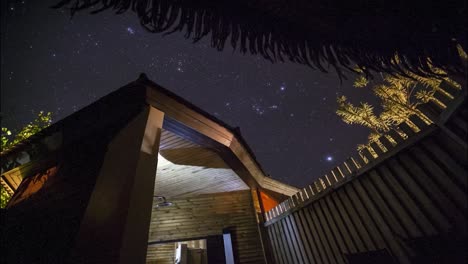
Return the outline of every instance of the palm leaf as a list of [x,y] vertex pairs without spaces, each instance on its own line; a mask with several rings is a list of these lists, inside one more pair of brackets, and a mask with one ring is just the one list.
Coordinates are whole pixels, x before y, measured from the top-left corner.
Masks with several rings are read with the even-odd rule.
[[72,14],[82,10],[88,10],[97,13],[110,9],[119,14],[129,11],[136,13],[142,26],[150,32],[167,34],[181,31],[186,37],[196,41],[211,36],[211,46],[219,50],[224,49],[227,43],[244,53],[258,54],[273,62],[288,60],[325,71],[333,69],[343,78],[345,71],[362,72],[367,78],[374,72],[396,73],[406,76],[408,72],[424,76],[438,76],[433,67],[442,68],[446,73],[463,74],[465,69],[458,50],[467,48],[466,4],[464,0],[453,0],[448,3],[444,0],[425,1],[419,0],[401,2],[389,1],[355,1],[333,0],[312,1],[302,0],[221,0],[217,1],[205,0],[63,0],[55,4],[54,8],[68,8]]

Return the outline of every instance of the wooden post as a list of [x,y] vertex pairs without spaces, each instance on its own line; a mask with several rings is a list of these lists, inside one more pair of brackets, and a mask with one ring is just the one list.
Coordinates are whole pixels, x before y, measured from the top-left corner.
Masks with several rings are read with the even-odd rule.
[[105,158],[80,226],[72,253],[72,262],[87,263],[144,263],[146,259],[146,254],[157,164],[159,144],[164,113],[152,107],[148,106],[122,129],[109,144]]
[[263,204],[261,200],[261,195],[259,190],[257,186],[257,188],[251,188],[251,193],[254,210],[257,220],[257,226],[263,253],[263,257],[266,263],[271,262],[273,258],[271,253],[271,249],[268,242],[268,234],[266,229],[263,224],[267,221],[264,216],[265,214],[265,210]]

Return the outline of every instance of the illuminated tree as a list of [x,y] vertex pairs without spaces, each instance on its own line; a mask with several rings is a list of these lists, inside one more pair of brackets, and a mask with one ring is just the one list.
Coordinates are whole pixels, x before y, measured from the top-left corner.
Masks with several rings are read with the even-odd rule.
[[338,108],[336,112],[342,119],[345,123],[350,124],[356,124],[364,126],[368,128],[375,133],[379,134],[383,131],[388,131],[389,127],[386,123],[381,122],[381,118],[375,115],[374,109],[370,104],[361,102],[359,106],[356,106],[349,102],[345,96],[341,96],[337,98]]
[[2,127],[1,136],[1,150],[2,152],[7,150],[22,141],[37,133],[43,129],[49,126],[52,122],[52,113],[50,112],[45,113],[44,111],[40,111],[36,119],[29,123],[16,133],[12,133],[8,128]]
[[[43,129],[49,126],[52,122],[52,113],[50,112],[45,113],[41,110],[35,120],[29,123],[16,133],[9,130],[8,128],[2,127],[1,132],[1,152],[6,151],[24,140],[37,133]],[[1,186],[0,193],[0,208],[4,208],[8,202],[11,197],[9,193]]]
[[5,208],[7,204],[11,197],[9,193],[2,187],[0,189],[0,208]]
[[[374,142],[379,143],[378,138],[383,135],[391,129],[395,129],[401,123],[406,122],[411,126],[415,125],[409,119],[412,115],[416,115],[429,125],[432,121],[426,117],[417,107],[418,105],[432,101],[437,104],[443,105],[434,95],[437,91],[447,93],[439,88],[442,82],[446,82],[460,90],[460,85],[447,77],[444,71],[437,68],[431,69],[442,77],[437,78],[429,77],[424,77],[408,72],[404,75],[394,75],[382,74],[382,79],[372,86],[373,92],[380,100],[381,111],[378,115],[374,113],[374,106],[362,101],[358,107],[349,102],[345,96],[341,96],[337,98],[338,107],[336,112],[346,124],[356,124],[364,126],[370,129],[371,133],[368,138],[368,143],[357,147],[359,151]],[[370,82],[365,76],[361,75],[354,82],[354,87],[363,88],[368,86]]]

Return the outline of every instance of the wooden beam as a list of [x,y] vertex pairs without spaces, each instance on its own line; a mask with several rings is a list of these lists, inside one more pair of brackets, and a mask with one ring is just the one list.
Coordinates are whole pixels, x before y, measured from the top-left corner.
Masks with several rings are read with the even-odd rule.
[[72,259],[77,262],[136,263],[141,263],[145,262],[155,178],[160,136],[164,114],[155,108],[147,106],[131,121],[117,135],[110,143],[100,172],[83,218],[77,237],[75,246],[72,252]]

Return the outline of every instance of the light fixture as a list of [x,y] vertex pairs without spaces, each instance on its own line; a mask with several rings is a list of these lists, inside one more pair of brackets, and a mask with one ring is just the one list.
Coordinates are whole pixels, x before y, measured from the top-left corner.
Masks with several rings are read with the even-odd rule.
[[155,205],[156,208],[172,206],[174,204],[171,202],[167,201],[165,197],[163,196],[154,196],[157,200],[156,204]]

